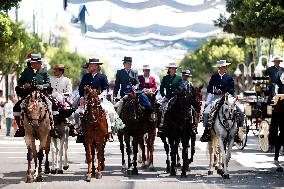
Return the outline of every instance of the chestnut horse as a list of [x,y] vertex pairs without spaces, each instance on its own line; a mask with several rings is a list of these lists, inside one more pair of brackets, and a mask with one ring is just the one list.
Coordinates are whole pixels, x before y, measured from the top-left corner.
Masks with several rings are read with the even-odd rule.
[[[86,154],[86,158],[88,165],[88,169],[85,180],[90,183],[92,174],[96,176],[97,180],[102,178],[102,171],[104,168],[104,150],[106,142],[107,132],[108,134],[107,125],[107,121],[105,113],[100,105],[100,100],[96,89],[91,89],[90,85],[85,87],[85,92],[87,95],[87,101],[86,110],[83,117],[82,122],[82,127],[84,135],[84,139],[85,139],[84,143]],[[97,152],[97,156],[98,164],[97,171],[95,174],[95,167],[94,163],[95,153],[95,149]]]

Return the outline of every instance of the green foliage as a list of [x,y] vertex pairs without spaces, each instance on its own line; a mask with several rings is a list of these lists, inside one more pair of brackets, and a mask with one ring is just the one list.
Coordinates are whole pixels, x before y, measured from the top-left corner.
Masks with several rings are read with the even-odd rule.
[[182,69],[190,69],[192,73],[193,77],[193,82],[197,84],[208,83],[211,75],[217,71],[217,70],[214,66],[217,60],[224,59],[233,64],[228,67],[228,72],[233,72],[235,69],[238,63],[245,61],[245,55],[244,48],[246,45],[244,39],[240,38],[216,38],[212,39],[209,39],[207,43],[203,45],[193,53],[188,53],[180,63]]
[[283,33],[284,27],[284,1],[274,0],[227,0],[226,8],[230,16],[220,15],[219,19],[215,20],[214,22],[216,26],[222,27],[225,32],[233,33],[241,36],[260,37],[273,38],[284,37]]
[[9,10],[13,7],[18,7],[20,1],[21,3],[21,0],[0,0],[0,11],[3,10],[3,11],[7,11]]
[[61,64],[63,64],[69,69],[63,74],[67,77],[71,78],[73,86],[77,86],[75,85],[80,81],[82,69],[82,67],[85,63],[86,65],[86,59],[75,52],[70,52],[66,50],[62,45],[54,54],[54,49],[55,48],[51,49],[53,51],[53,55],[51,58],[50,62],[49,62],[52,67],[59,63]]
[[10,74],[15,71],[19,73],[25,67],[26,63],[27,53],[32,52],[44,54],[45,50],[42,44],[41,39],[37,36],[28,34],[24,28],[22,27],[21,23],[16,23],[11,20],[6,14],[0,13],[0,60],[1,64],[0,65],[0,69],[4,75]]

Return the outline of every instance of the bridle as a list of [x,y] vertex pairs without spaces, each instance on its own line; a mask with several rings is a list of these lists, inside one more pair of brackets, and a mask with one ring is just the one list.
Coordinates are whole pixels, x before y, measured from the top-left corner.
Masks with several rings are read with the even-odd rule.
[[[226,103],[225,101],[221,108],[221,112],[222,114],[223,120],[221,120],[220,115],[220,111],[218,111],[217,116],[220,123],[227,131],[231,129],[231,127],[235,124],[236,120],[236,109],[235,111],[233,107],[232,110],[234,111],[230,111],[228,117],[226,116],[226,112],[229,110],[227,109],[224,110],[224,104],[226,104]],[[228,123],[228,121],[232,121],[233,123],[230,128],[230,125]],[[236,106],[234,103],[234,107]]]
[[[30,116],[30,112],[31,112],[35,111],[37,106],[38,106],[40,105],[38,104],[43,102],[37,99],[35,100],[32,99],[33,100],[31,105],[25,108],[24,109],[24,113],[29,123],[29,125],[34,126],[38,124],[34,124],[33,120],[34,121],[38,121],[36,122],[40,123],[45,119],[47,114],[47,110],[46,109],[43,115],[41,113],[39,117],[35,119],[36,118],[32,118],[31,114]],[[39,111],[37,112],[42,112],[43,107],[40,107]],[[31,100],[31,97],[28,100],[28,101]],[[44,106],[45,108],[45,105]]]

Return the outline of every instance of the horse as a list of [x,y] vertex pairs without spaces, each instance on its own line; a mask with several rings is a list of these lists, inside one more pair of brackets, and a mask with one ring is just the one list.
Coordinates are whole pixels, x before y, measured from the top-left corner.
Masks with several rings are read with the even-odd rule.
[[237,120],[238,114],[236,108],[236,98],[229,94],[225,94],[223,98],[224,98],[224,102],[216,112],[216,117],[214,123],[212,134],[212,138],[210,142],[208,142],[209,158],[210,158],[208,176],[213,174],[213,167],[212,155],[213,155],[218,164],[217,171],[218,174],[222,175],[224,179],[229,179],[228,166],[229,161],[231,157],[231,151],[234,144],[234,138],[238,130],[237,125]]
[[[156,93],[152,93],[148,95],[150,101],[153,105],[153,110],[154,110],[151,115],[152,119],[152,121],[146,121],[148,120],[147,117],[145,117],[146,125],[148,125],[146,133],[147,133],[146,136],[140,138],[139,143],[139,144],[141,151],[141,164],[142,162],[141,168],[145,168],[149,167],[151,170],[155,170],[154,167],[153,161],[154,145],[156,134],[156,130],[158,122],[157,115],[158,110],[159,112],[160,103],[159,105],[156,101],[156,99],[157,91]],[[146,144],[147,150],[147,154],[145,154],[145,142]]]
[[[84,137],[84,143],[86,154],[86,158],[88,166],[88,170],[86,176],[85,181],[90,182],[92,177],[90,176],[95,175],[96,179],[102,179],[102,171],[104,168],[104,150],[107,138],[107,134],[108,132],[106,114],[100,105],[100,99],[97,90],[93,89],[89,86],[85,86],[84,89],[87,96],[87,101],[86,110],[84,113],[82,121],[82,126]],[[97,152],[97,159],[98,161],[97,172],[95,172],[96,169],[94,163],[95,153],[95,149]]]
[[[176,168],[175,170],[179,144],[181,141],[182,147],[182,157],[183,161],[181,177],[183,178],[187,177],[186,172],[188,168],[188,151],[189,141],[191,137],[191,133],[193,125],[191,121],[192,116],[191,113],[191,109],[192,105],[197,112],[200,112],[200,107],[192,93],[184,89],[178,91],[176,96],[172,98],[169,102],[168,108],[164,116],[164,125],[165,135],[168,139],[170,146],[170,150],[171,150],[170,154],[171,158],[170,175],[172,176],[176,176]],[[169,163],[167,158],[167,164]],[[165,142],[164,145],[165,147]]]
[[[50,140],[50,136],[49,136],[51,128],[52,118],[51,112],[49,109],[47,99],[38,91],[34,91],[29,95],[25,98],[21,105],[22,106],[21,117],[24,126],[25,132],[25,141],[28,151],[27,155],[28,165],[27,175],[26,182],[29,183],[33,182],[35,177],[37,181],[42,181],[42,167],[41,167],[44,155],[43,152],[45,149],[46,159],[46,166],[48,163],[48,157]],[[34,175],[32,175],[31,164],[32,159],[34,159],[35,167]],[[39,151],[36,150],[35,140],[40,140]],[[49,173],[49,170],[45,170],[45,172]],[[40,162],[37,165],[37,159]]]
[[[149,115],[146,115],[139,104],[138,95],[135,91],[129,93],[128,96],[123,98],[125,100],[123,104],[119,115],[122,121],[126,126],[122,129],[118,130],[118,137],[120,144],[120,148],[122,155],[122,171],[127,174],[138,175],[137,162],[138,145],[141,141],[144,135],[144,134],[148,133],[151,138],[149,141],[149,149],[151,155],[153,150],[154,135],[156,126],[155,122],[149,124]],[[124,145],[123,140],[126,145],[126,150],[128,158],[128,165],[126,166],[124,155]],[[133,162],[131,162],[131,154],[132,152],[130,143],[131,141],[131,137],[133,138],[132,142],[133,156]],[[153,157],[149,157],[150,161],[152,162]],[[132,165],[133,165],[133,169],[131,170]]]
[[[193,158],[195,153],[195,146],[197,130],[197,126],[199,121],[198,113],[197,115],[193,109],[191,113],[194,115],[195,113],[195,116],[191,116],[197,118],[194,120],[192,120],[193,126],[191,131],[190,132],[191,137],[190,138],[191,144],[190,142],[191,156],[189,160],[188,158],[188,162],[187,166],[191,163],[193,162]],[[196,102],[201,108],[202,104],[202,96],[201,89],[203,88],[203,84],[202,86],[196,87],[191,86],[190,89],[190,90],[192,94],[195,99]],[[170,160],[169,156],[170,148],[168,140],[167,142],[167,137],[164,135],[160,136],[160,137],[164,145],[164,150],[165,148],[167,158],[166,163],[167,167],[166,168],[166,172],[169,173],[170,173]],[[181,168],[180,159],[179,153],[177,153],[177,161],[176,166]],[[161,121],[162,113],[162,111],[159,111],[158,118],[158,125]],[[189,167],[185,168],[188,169],[188,168]]]
[[275,147],[274,162],[277,168],[276,169],[277,172],[283,172],[283,168],[279,163],[278,159],[279,157],[279,153],[282,146],[284,149],[284,131],[283,124],[284,126],[284,121],[282,117],[284,114],[284,99],[279,99],[276,104],[273,111],[272,115],[271,124],[269,130],[269,142],[271,147]]

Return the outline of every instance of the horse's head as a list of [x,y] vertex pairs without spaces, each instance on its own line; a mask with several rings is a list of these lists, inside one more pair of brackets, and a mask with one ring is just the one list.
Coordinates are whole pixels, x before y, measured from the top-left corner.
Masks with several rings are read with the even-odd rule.
[[223,123],[227,122],[227,126],[232,127],[235,122],[236,124],[236,98],[234,97],[230,94],[225,94],[224,98],[224,102],[220,110],[218,111],[222,111]]
[[39,125],[39,121],[40,123],[45,117],[46,111],[47,113],[47,108],[45,103],[41,100],[44,98],[40,92],[36,91],[34,91],[27,97],[25,101],[25,105],[24,109],[26,114],[26,116],[30,124],[37,125]]
[[87,95],[87,111],[85,112],[87,116],[88,121],[92,122],[96,122],[98,117],[99,117],[100,101],[100,97],[99,99],[98,93],[96,89],[93,89],[88,85],[84,87],[85,91],[85,92]]
[[194,96],[197,103],[201,106],[202,104],[202,91],[201,91],[203,87],[203,85],[202,85],[198,87],[195,87],[191,86],[191,90],[193,95]]

